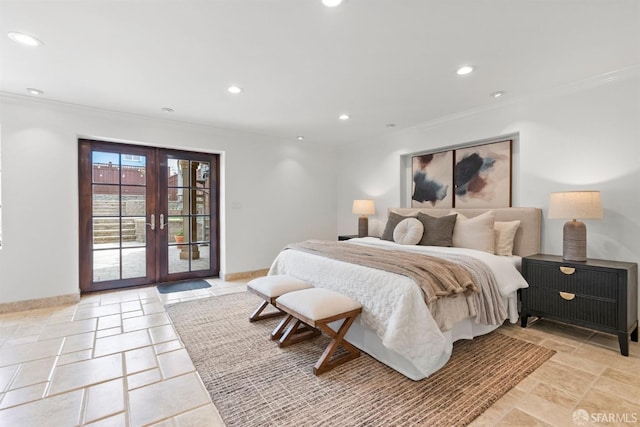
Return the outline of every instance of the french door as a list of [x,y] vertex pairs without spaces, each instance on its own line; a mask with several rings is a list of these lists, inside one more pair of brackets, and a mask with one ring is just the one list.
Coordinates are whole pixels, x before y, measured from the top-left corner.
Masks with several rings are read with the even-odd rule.
[[201,277],[218,276],[219,270],[219,155],[112,143],[82,139],[79,142],[79,207],[80,229],[79,238],[80,250],[79,263],[81,292],[87,292]]

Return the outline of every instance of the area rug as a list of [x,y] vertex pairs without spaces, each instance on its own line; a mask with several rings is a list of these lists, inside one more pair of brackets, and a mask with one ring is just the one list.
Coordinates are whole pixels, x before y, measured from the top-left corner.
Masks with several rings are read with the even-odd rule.
[[248,317],[261,300],[253,294],[243,292],[170,305],[166,309],[212,399],[227,426],[404,426],[417,425],[442,426],[467,425],[503,395],[553,355],[554,351],[495,332],[469,341],[460,341],[454,345],[452,357],[445,367],[428,378],[416,382],[407,378],[364,353],[358,358],[317,377],[313,375],[312,368],[328,343],[328,337],[322,336],[281,349],[269,339],[269,334],[278,322],[278,318],[249,323]]
[[199,280],[195,280],[163,284],[157,286],[158,291],[162,294],[192,290],[208,288],[212,286],[206,281],[201,279]]

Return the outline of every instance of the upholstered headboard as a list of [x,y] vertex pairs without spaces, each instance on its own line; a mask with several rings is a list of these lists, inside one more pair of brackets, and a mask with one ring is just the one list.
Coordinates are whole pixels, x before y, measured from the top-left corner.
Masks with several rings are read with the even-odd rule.
[[[509,221],[520,220],[521,222],[515,237],[513,251],[514,255],[523,256],[533,255],[540,252],[541,246],[541,223],[542,211],[540,208],[518,207],[510,208],[476,209],[453,209],[454,210],[469,218],[479,215],[488,211],[494,211],[496,221]],[[423,212],[429,215],[437,217],[443,216],[450,213],[452,209],[434,208],[390,208],[388,212],[395,212],[403,216],[415,215],[419,212]]]

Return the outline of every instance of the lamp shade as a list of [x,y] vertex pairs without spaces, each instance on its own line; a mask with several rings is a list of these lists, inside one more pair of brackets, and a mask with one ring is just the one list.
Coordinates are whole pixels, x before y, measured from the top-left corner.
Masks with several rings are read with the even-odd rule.
[[374,200],[354,200],[353,203],[352,213],[362,215],[371,215],[375,214],[375,205]]
[[603,219],[603,213],[601,199],[599,191],[570,191],[566,192],[557,192],[551,193],[549,212],[548,217],[552,219],[556,218],[571,219]]

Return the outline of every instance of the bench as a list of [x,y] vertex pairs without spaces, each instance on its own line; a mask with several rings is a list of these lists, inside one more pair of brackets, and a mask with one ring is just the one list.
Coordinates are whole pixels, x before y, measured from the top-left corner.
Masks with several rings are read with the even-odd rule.
[[301,280],[285,275],[272,275],[254,279],[247,283],[247,290],[252,293],[258,296],[264,300],[256,309],[249,318],[250,322],[284,315],[285,313],[279,310],[271,313],[262,314],[263,310],[270,304],[275,307],[275,302],[276,298],[289,292],[311,288],[311,285]]
[[[313,374],[318,375],[360,356],[360,351],[343,338],[355,319],[362,310],[361,304],[339,293],[324,288],[311,288],[284,294],[276,299],[275,306],[289,315],[282,320],[270,336],[274,340],[279,340],[279,348],[319,335],[321,330],[331,337],[331,341],[313,368]],[[344,320],[337,331],[333,330],[328,323]],[[343,347],[348,353],[332,358],[339,346]]]

